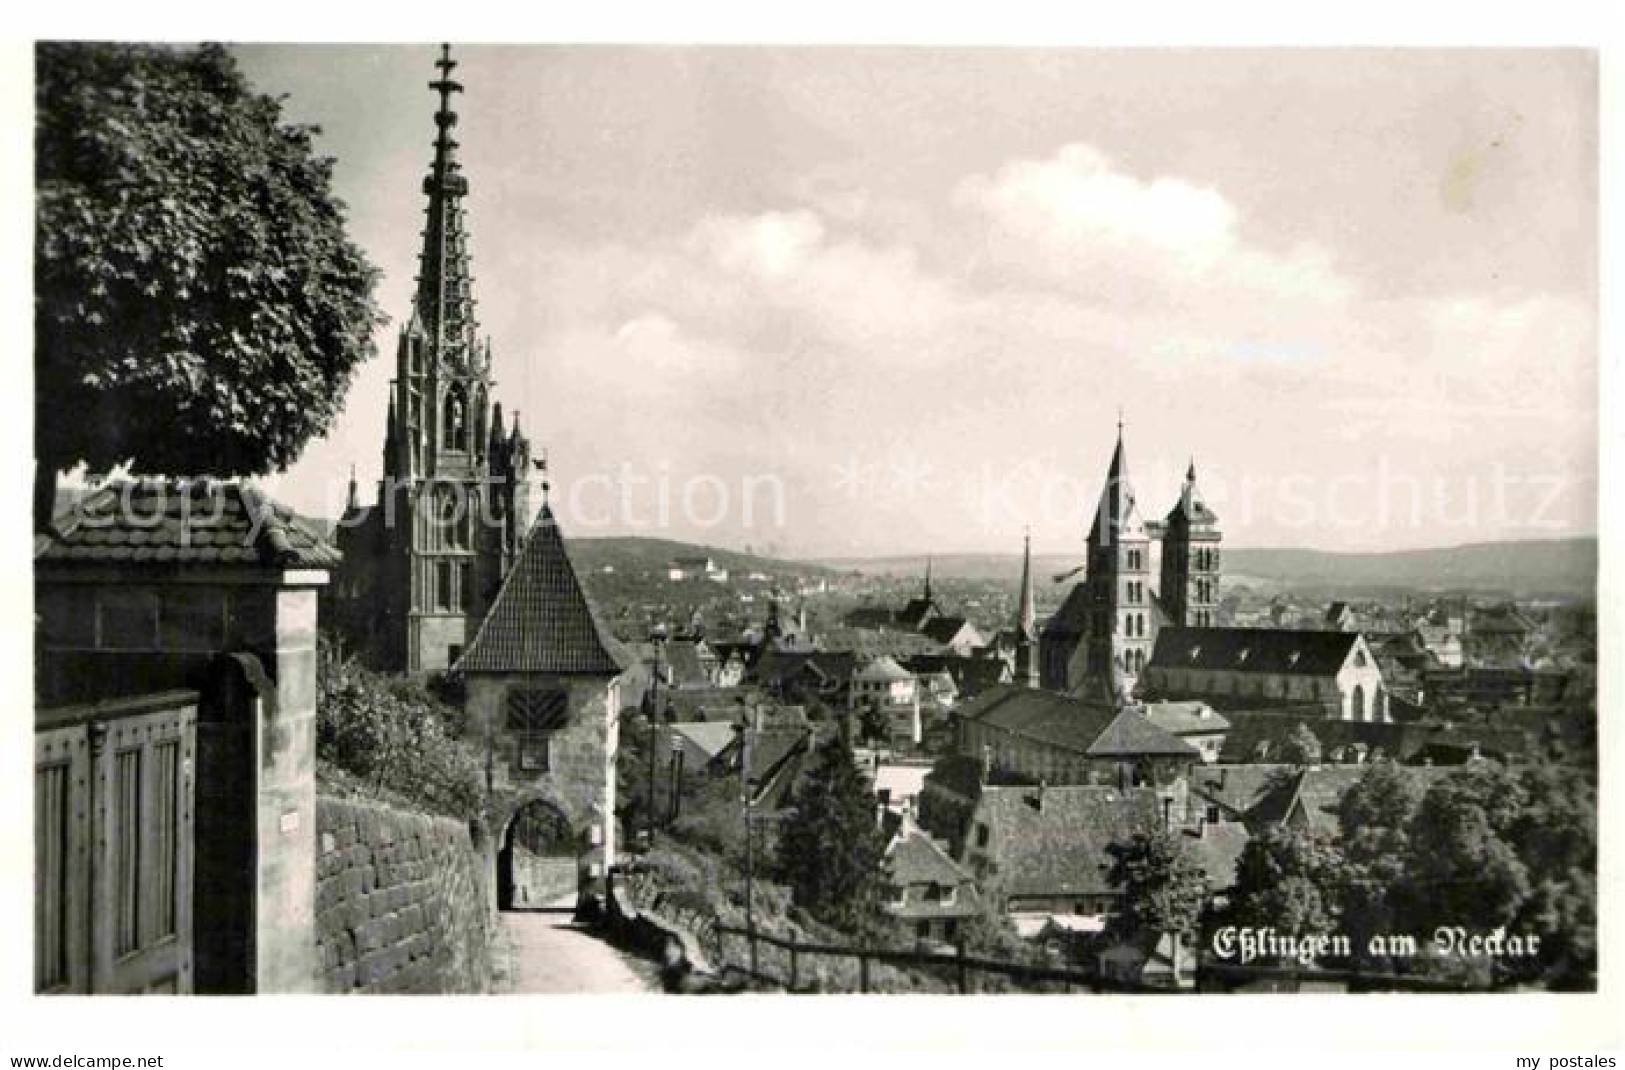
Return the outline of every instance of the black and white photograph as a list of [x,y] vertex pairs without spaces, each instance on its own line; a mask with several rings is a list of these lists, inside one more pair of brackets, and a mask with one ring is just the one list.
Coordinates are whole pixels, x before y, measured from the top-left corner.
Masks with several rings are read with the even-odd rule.
[[1411,997],[1493,1020],[1537,996],[1554,1024],[1592,1004],[1614,964],[1599,937],[1603,710],[1620,695],[1599,653],[1617,617],[1601,594],[1605,354],[1599,345],[1599,50],[1585,47],[1131,47],[1043,44],[638,42],[615,41],[66,39],[31,41],[30,303],[31,439],[31,580],[15,596],[31,659],[33,727],[15,854],[4,875],[33,908],[5,945],[32,966],[27,1004],[50,1012],[61,997],[168,995],[205,1021],[222,996],[383,997],[405,1017],[441,996],[549,1011],[561,996],[630,997],[616,1017],[762,1006],[789,1022],[851,1005],[828,996],[928,997],[931,1010],[1148,1006],[1159,1015],[1266,1000],[1273,1015],[1349,1022]]

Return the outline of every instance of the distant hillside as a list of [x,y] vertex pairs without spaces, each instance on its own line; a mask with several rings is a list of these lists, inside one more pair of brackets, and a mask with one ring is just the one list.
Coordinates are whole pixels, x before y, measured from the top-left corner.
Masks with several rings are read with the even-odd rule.
[[663,575],[674,558],[708,557],[736,578],[755,572],[776,576],[793,575],[813,577],[834,575],[836,570],[813,563],[786,560],[664,539],[629,536],[610,537],[572,537],[568,542],[571,558],[579,569],[596,572],[605,566],[611,566],[619,573],[659,572]]
[[[1581,595],[1595,592],[1598,546],[1594,536],[1568,539],[1471,544],[1457,547],[1384,553],[1336,553],[1312,550],[1225,548],[1225,574],[1301,589],[1333,589],[1345,593],[1386,589],[1492,591],[1531,594]],[[934,576],[982,580],[1016,580],[1021,567],[1018,554],[954,554],[931,557]],[[920,575],[927,559],[922,555],[864,559],[829,559],[818,564],[875,575]],[[1075,555],[1034,555],[1035,577],[1039,582],[1077,567],[1083,560],[1082,551]]]
[[1350,554],[1291,549],[1229,549],[1225,555],[1225,569],[1300,588],[1335,587],[1342,589],[1401,587],[1414,589],[1495,590],[1527,595],[1596,593],[1598,545],[1594,537],[1471,544],[1456,547],[1387,553]]

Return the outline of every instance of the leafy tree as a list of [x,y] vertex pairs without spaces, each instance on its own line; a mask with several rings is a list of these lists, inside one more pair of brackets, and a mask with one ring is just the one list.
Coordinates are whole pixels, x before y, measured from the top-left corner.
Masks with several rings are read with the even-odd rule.
[[1399,931],[1398,900],[1407,871],[1410,842],[1409,828],[1420,803],[1421,791],[1414,772],[1394,762],[1382,761],[1367,765],[1340,801],[1338,815],[1343,866],[1337,894],[1343,925],[1358,961],[1368,961],[1371,936]]
[[1438,925],[1471,924],[1486,929],[1511,923],[1529,890],[1529,874],[1509,837],[1523,807],[1523,792],[1516,778],[1495,762],[1473,763],[1435,783],[1424,796],[1411,825],[1406,897],[1409,901],[1408,919],[1415,930],[1427,931]]
[[781,879],[790,887],[796,904],[836,925],[868,926],[891,890],[885,864],[886,837],[877,823],[874,797],[854,762],[850,746],[836,733],[819,745],[814,764],[795,794],[791,811],[780,827],[776,866]]
[[312,153],[313,128],[285,125],[278,100],[253,92],[226,49],[45,42],[36,51],[36,236],[35,241],[36,519],[49,520],[57,472],[83,461],[96,471],[131,462],[141,471],[225,475],[258,474],[290,465],[309,438],[330,429],[357,367],[373,353],[372,332],[382,321],[372,297],[377,273],[346,235],[343,207],[331,194],[332,161]]
[[1507,833],[1532,882],[1529,896],[1520,907],[1513,929],[1541,937],[1540,956],[1520,972],[1526,976],[1540,976],[1559,987],[1589,987],[1595,984],[1596,962],[1597,793],[1595,785],[1575,768],[1541,760],[1522,770],[1519,779],[1526,802]]
[[1273,928],[1286,935],[1307,936],[1331,932],[1337,928],[1339,909],[1337,898],[1343,867],[1342,857],[1332,842],[1311,832],[1277,826],[1248,842],[1238,860],[1234,910],[1238,923]]
[[1108,881],[1123,891],[1123,909],[1119,924],[1131,932],[1173,935],[1173,968],[1176,978],[1180,970],[1179,956],[1181,944],[1198,928],[1209,895],[1205,871],[1178,836],[1163,829],[1149,834],[1139,833],[1128,844],[1116,847]]
[[871,702],[862,709],[861,728],[864,740],[872,742],[888,742],[891,735],[891,723],[887,714],[882,710],[877,702]]
[[1282,762],[1297,765],[1318,765],[1322,759],[1322,744],[1306,723],[1299,722],[1282,743],[1278,758]]

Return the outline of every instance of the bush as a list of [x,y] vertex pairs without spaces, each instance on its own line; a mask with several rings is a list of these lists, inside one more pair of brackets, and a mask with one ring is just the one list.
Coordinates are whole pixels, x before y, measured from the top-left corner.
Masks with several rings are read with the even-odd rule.
[[324,640],[318,650],[317,756],[367,786],[374,796],[388,792],[433,811],[467,820],[481,814],[484,800],[483,760],[476,750],[458,738],[461,717],[411,681],[381,676],[338,654]]

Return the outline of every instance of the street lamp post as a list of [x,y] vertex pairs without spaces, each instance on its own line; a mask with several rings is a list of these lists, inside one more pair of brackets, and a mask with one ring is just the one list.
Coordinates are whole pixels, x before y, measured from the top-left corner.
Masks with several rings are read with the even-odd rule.
[[741,748],[741,796],[745,826],[746,853],[745,890],[746,927],[749,952],[750,972],[753,977],[758,973],[757,946],[754,928],[753,891],[754,877],[754,779],[751,773],[750,721],[743,713],[740,721],[734,727],[740,736]]
[[666,633],[663,625],[657,625],[651,633],[651,638],[654,648],[654,662],[650,696],[647,712],[649,738],[647,750],[648,776],[645,823],[646,845],[652,849],[654,841],[655,813],[655,785],[657,755],[659,689],[663,673],[662,656]]

